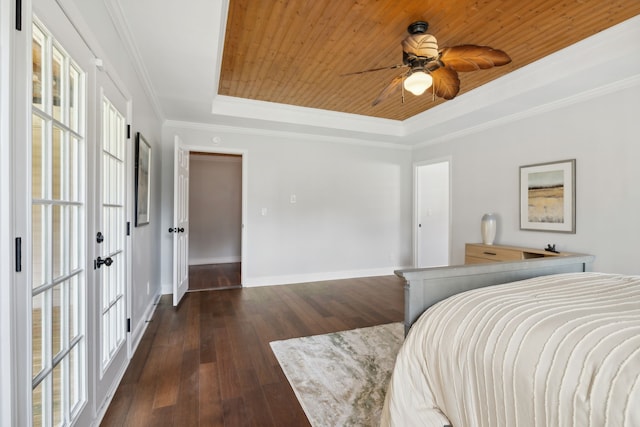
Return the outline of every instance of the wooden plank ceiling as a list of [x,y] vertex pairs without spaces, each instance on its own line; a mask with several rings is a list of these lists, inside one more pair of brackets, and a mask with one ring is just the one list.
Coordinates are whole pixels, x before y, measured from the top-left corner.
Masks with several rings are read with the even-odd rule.
[[230,0],[219,90],[222,95],[398,120],[404,120],[446,101],[434,98],[429,92],[419,97],[406,92],[403,104],[400,91],[374,108],[371,104],[380,91],[403,70],[386,70],[351,76],[341,74],[402,63],[401,41],[407,36],[406,27],[414,21],[423,20],[429,23],[429,33],[436,37],[440,48],[464,44],[484,45],[503,50],[511,56],[512,62],[506,66],[460,74],[461,88],[458,97],[466,92],[621,22],[640,13],[640,0],[533,0],[527,1],[501,0],[444,0],[422,1],[374,0]]

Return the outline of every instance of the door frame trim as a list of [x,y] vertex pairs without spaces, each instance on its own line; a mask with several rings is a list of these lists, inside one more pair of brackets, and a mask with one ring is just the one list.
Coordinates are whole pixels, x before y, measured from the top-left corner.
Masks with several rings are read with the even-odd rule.
[[419,161],[413,163],[413,212],[412,225],[413,229],[412,236],[412,256],[414,269],[418,265],[418,247],[419,201],[419,194],[418,169],[421,167],[441,163],[448,163],[449,185],[449,207],[448,230],[448,235],[449,245],[447,258],[450,265],[451,260],[452,237],[453,197],[453,187],[452,183],[453,173],[453,160],[451,155]]
[[[28,386],[30,378],[24,372],[30,362],[30,353],[25,332],[29,319],[28,311],[20,309],[27,306],[30,294],[30,285],[27,281],[26,262],[30,259],[25,253],[30,246],[30,234],[24,210],[19,207],[26,206],[25,180],[30,174],[18,160],[25,161],[28,144],[18,144],[14,141],[27,141],[29,137],[31,107],[27,94],[31,72],[25,59],[27,47],[31,42],[32,13],[30,0],[24,0],[22,6],[22,31],[15,30],[15,1],[0,0],[0,103],[0,255],[5,262],[0,266],[0,333],[8,341],[0,349],[0,377],[4,378],[0,386],[0,425],[19,425],[25,423],[25,411],[30,410],[24,394],[32,392]],[[22,240],[22,272],[16,272],[14,267],[15,255],[14,241],[19,236]]]
[[[241,286],[244,286],[246,275],[246,251],[248,239],[246,226],[247,222],[248,190],[248,149],[243,149],[203,146],[187,144],[183,142],[179,146],[186,150],[191,154],[191,152],[196,152],[212,154],[224,154],[239,155],[243,158],[241,164],[242,169],[241,198],[242,202],[241,213],[241,275]],[[174,184],[174,194],[176,190]],[[192,196],[189,193],[189,198]]]

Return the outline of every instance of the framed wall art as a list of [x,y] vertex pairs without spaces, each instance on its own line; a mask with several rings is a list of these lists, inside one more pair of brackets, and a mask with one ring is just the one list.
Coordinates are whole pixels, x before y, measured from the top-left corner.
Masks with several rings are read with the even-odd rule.
[[523,166],[520,167],[520,230],[532,230],[571,233],[576,233],[575,190],[575,159]]
[[148,224],[150,220],[149,210],[150,202],[150,176],[151,148],[149,144],[144,138],[139,131],[136,135],[135,170],[135,227],[142,225]]

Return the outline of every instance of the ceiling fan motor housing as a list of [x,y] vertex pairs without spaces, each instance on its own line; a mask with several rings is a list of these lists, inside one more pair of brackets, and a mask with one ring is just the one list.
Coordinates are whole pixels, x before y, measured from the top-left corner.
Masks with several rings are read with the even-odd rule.
[[409,60],[413,57],[424,59],[437,59],[439,54],[438,49],[438,44],[436,39],[432,34],[414,34],[407,37],[403,40],[402,45],[403,51]]
[[410,35],[405,38],[402,43],[403,51],[403,62],[408,65],[413,69],[417,68],[422,69],[429,61],[437,59],[439,54],[437,40],[432,34],[426,34],[429,24],[425,21],[416,21],[409,25],[407,30]]
[[429,26],[427,22],[425,21],[418,21],[414,22],[408,26],[407,30],[409,34],[422,34],[426,32]]

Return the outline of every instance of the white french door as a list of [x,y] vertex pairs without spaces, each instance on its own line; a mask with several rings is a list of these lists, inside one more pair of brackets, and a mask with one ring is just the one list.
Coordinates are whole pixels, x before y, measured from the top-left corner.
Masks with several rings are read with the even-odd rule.
[[35,426],[51,426],[70,425],[78,416],[87,398],[87,359],[86,304],[87,273],[86,268],[86,212],[85,187],[87,182],[85,158],[86,146],[86,74],[44,26],[34,19],[32,30],[32,73],[30,167],[31,197],[30,227],[31,245],[29,277],[31,282],[29,347],[31,351],[31,423]]
[[127,363],[128,358],[126,345],[128,308],[127,303],[128,254],[127,223],[129,194],[127,188],[130,151],[127,135],[127,100],[105,72],[99,72],[97,77],[98,83],[98,146],[96,158],[96,179],[95,186],[96,210],[94,242],[96,256],[94,263],[96,301],[97,305],[93,311],[98,340],[96,350],[96,368],[99,373],[96,383],[96,392],[95,396],[97,407],[101,408],[106,398],[115,386]]
[[[125,133],[131,104],[108,76],[95,67],[93,54],[54,0],[32,0],[33,19],[28,18],[18,58],[31,58],[31,63],[23,71],[29,78],[16,86],[16,98],[23,94],[23,101],[15,101],[17,123],[24,123],[26,144],[15,144],[14,158],[15,170],[16,236],[22,236],[22,271],[17,270],[15,287],[17,347],[16,380],[17,426],[55,426],[88,425],[96,418],[119,381],[128,361],[127,330],[130,242],[127,235],[131,189],[131,145]],[[29,102],[24,109],[19,108],[24,101]]]

